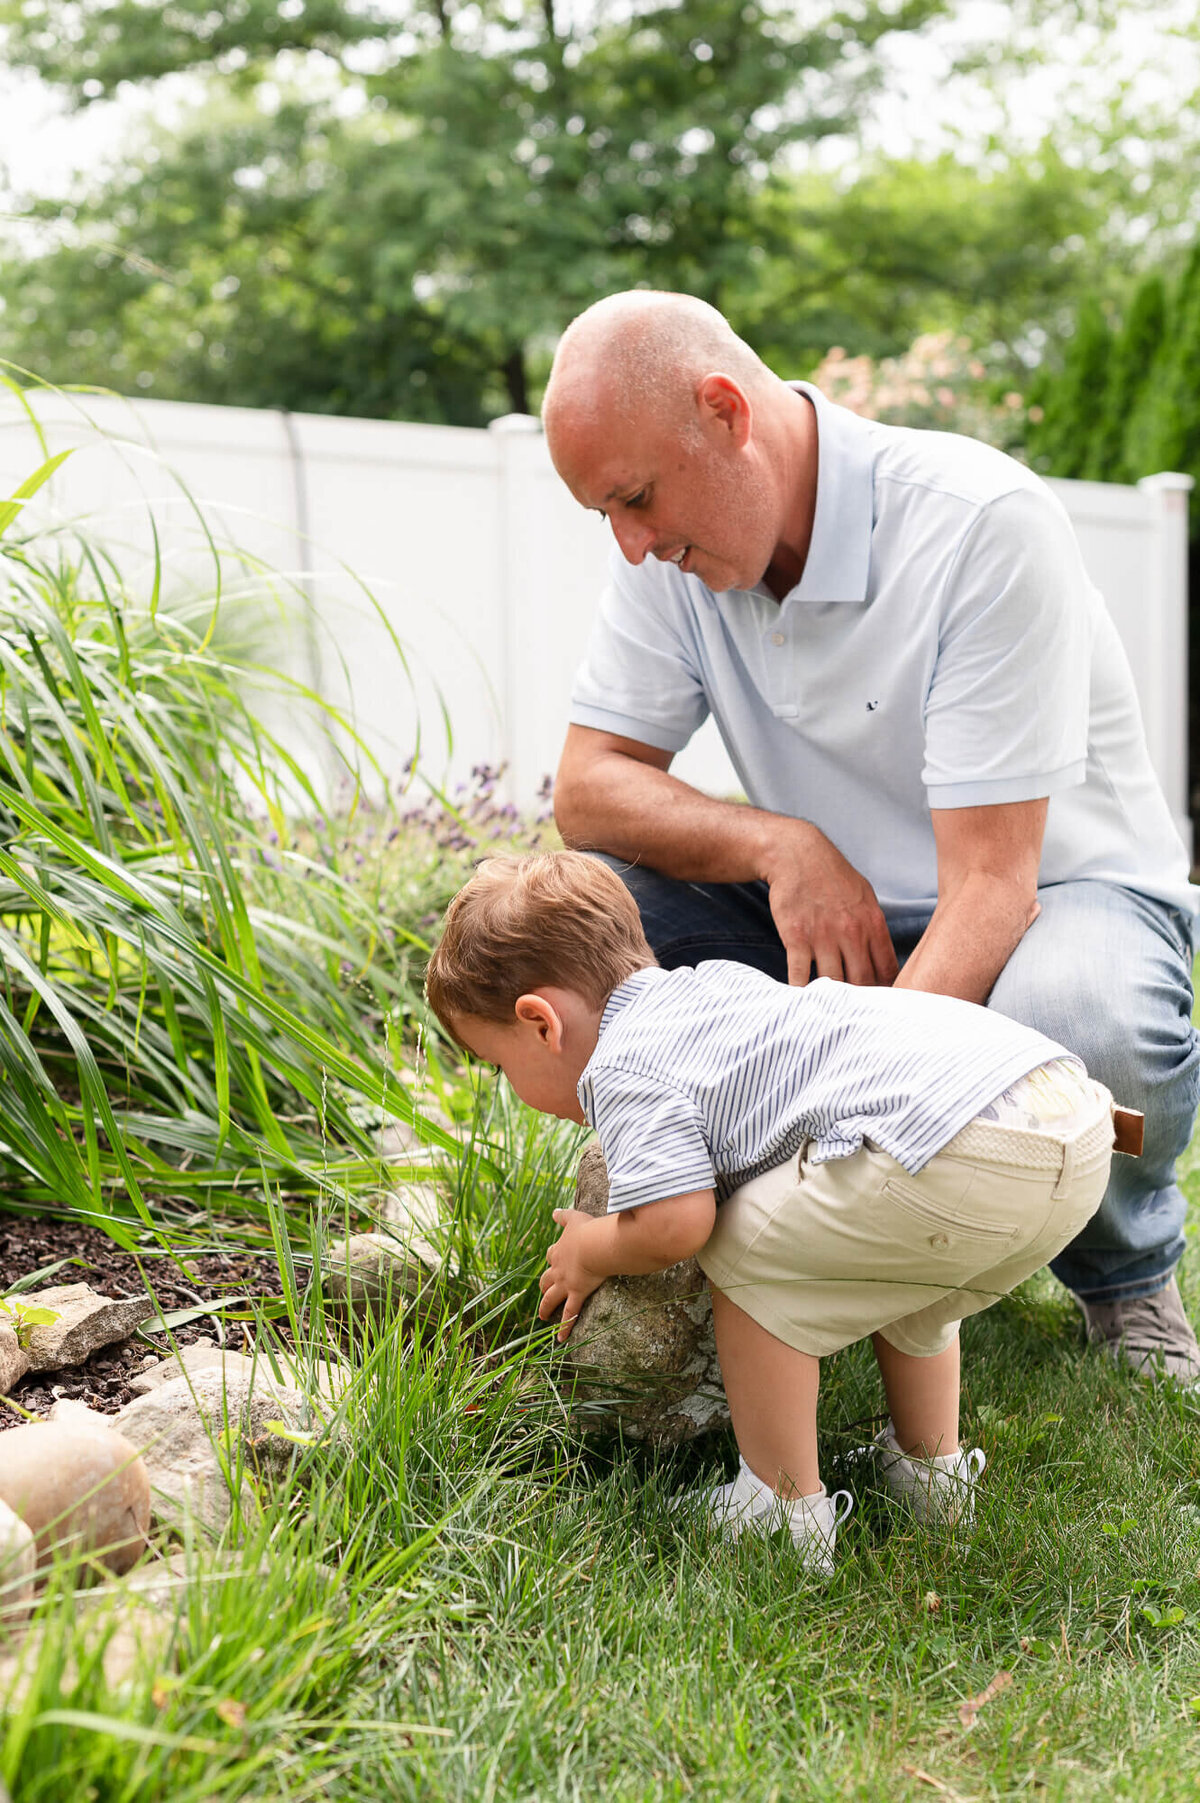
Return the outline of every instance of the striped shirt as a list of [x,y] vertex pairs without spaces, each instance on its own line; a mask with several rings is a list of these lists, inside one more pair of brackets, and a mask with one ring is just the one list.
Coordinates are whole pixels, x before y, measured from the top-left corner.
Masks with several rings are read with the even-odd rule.
[[602,1015],[598,1043],[579,1081],[578,1094],[585,1117],[599,1135],[609,1176],[610,1213],[713,1187],[721,1200],[749,1179],[791,1157],[807,1139],[814,1162],[849,1156],[868,1138],[914,1175],[987,1104],[1043,1062],[1069,1055],[1045,1036],[975,1004],[935,994],[816,979],[804,988],[788,987],[740,963],[713,960],[692,968],[640,970],[611,993]]

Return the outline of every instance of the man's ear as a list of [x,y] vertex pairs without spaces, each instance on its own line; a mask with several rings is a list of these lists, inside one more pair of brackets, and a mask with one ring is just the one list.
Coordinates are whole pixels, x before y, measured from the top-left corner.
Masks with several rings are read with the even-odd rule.
[[751,437],[752,413],[750,402],[744,392],[732,378],[720,373],[712,373],[701,379],[696,392],[697,403],[704,422],[722,428],[731,435],[736,448],[740,448]]
[[555,1053],[561,1049],[563,1034],[563,1022],[558,1012],[546,998],[535,991],[519,996],[515,1005],[515,1017],[518,1023],[534,1027],[539,1037]]

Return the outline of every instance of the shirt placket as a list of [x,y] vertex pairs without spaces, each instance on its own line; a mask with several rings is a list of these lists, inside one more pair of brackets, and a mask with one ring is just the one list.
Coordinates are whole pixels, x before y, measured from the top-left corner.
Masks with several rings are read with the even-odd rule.
[[766,697],[774,717],[786,721],[794,721],[800,717],[801,709],[797,681],[795,636],[796,616],[790,603],[785,602],[763,631],[763,651],[766,680]]

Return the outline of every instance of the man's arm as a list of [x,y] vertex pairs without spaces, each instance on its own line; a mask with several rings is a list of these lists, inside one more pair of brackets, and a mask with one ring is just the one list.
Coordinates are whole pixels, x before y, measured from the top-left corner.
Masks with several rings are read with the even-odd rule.
[[938,901],[930,923],[894,986],[952,995],[984,1004],[996,979],[1038,912],[1037,881],[1048,803],[1044,798],[1025,802],[931,811],[938,858]]
[[555,785],[555,813],[560,832],[570,847],[605,851],[684,881],[716,883],[761,880],[768,883],[772,915],[788,955],[789,982],[807,984],[815,963],[817,974],[861,984],[891,984],[898,969],[888,930],[872,887],[817,828],[807,822],[708,797],[668,773],[672,753],[590,727],[570,726]]
[[560,1305],[565,1305],[559,1341],[565,1341],[585,1299],[609,1276],[648,1274],[664,1270],[698,1252],[712,1233],[716,1207],[714,1190],[708,1188],[596,1218],[573,1209],[553,1210],[553,1219],[563,1230],[547,1254],[548,1268],[539,1281],[543,1297],[537,1313],[547,1321]]

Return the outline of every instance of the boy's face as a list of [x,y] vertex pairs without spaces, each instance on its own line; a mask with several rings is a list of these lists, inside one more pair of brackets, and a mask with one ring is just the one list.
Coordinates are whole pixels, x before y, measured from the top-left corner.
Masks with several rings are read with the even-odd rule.
[[461,1043],[477,1058],[501,1070],[520,1099],[538,1111],[580,1123],[585,1120],[577,1095],[577,1083],[596,1043],[596,1029],[578,1009],[587,1005],[563,992],[552,990],[519,998],[513,1022],[503,1024],[475,1017],[456,1020],[453,1027]]

